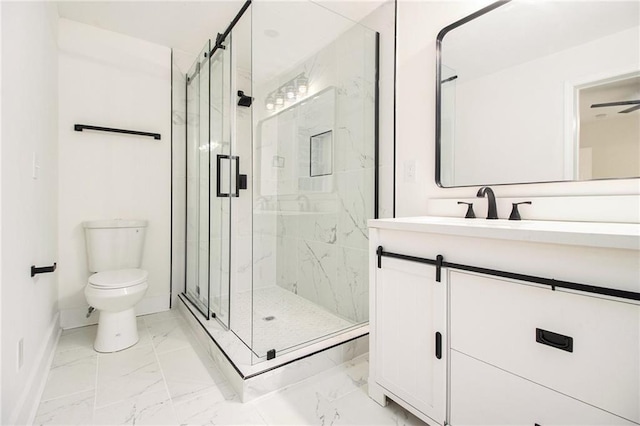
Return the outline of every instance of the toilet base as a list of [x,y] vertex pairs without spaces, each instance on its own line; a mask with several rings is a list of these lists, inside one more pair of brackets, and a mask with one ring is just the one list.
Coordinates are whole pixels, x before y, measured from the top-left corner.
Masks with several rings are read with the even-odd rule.
[[134,307],[118,312],[100,311],[96,339],[94,343],[94,349],[98,352],[106,353],[119,351],[135,345],[139,340],[136,317]]

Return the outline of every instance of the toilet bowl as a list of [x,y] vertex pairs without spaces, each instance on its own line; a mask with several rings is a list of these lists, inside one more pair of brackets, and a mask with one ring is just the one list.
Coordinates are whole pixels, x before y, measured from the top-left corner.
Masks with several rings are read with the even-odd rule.
[[99,352],[113,352],[125,349],[137,343],[138,339],[135,305],[142,300],[148,287],[147,279],[148,275],[147,271],[140,268],[142,260],[147,220],[132,220],[114,219],[83,222],[87,251],[88,270],[95,273],[89,277],[84,293],[88,304],[99,312],[98,326],[94,349]]
[[140,269],[121,269],[123,270],[105,271],[91,275],[84,292],[88,303],[99,311],[99,318],[97,335],[94,344],[94,349],[99,352],[113,352],[125,349],[137,343],[139,339],[135,311],[135,306],[143,297],[148,287],[147,280],[148,275],[147,271]]

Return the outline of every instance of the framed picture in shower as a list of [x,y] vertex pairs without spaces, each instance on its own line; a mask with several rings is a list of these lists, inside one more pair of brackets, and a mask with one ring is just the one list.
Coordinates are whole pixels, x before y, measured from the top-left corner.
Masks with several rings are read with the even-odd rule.
[[310,176],[312,177],[332,175],[332,129],[312,136],[310,138]]

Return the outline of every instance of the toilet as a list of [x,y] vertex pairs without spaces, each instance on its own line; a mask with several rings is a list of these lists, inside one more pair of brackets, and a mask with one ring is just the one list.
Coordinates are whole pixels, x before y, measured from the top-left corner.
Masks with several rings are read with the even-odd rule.
[[122,350],[134,345],[139,340],[134,306],[144,297],[148,287],[147,280],[148,274],[146,270],[140,269],[143,251],[147,221],[115,219],[83,222],[84,227],[89,271],[94,272],[89,278],[84,291],[86,299],[89,305],[99,311],[99,319],[94,349],[98,352],[113,352]]

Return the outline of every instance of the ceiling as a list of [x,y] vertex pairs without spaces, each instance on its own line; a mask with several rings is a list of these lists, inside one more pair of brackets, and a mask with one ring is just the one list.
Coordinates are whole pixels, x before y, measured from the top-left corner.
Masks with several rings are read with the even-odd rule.
[[[202,48],[207,40],[224,31],[242,7],[244,0],[180,1],[57,1],[59,16],[107,30],[127,35],[172,48],[178,64],[185,71]],[[385,2],[384,0],[350,0],[346,1],[324,0],[314,2],[323,8],[331,10],[354,21],[358,21]],[[294,8],[298,5],[311,2],[289,0],[277,2],[281,5],[288,3]],[[270,0],[254,0],[254,4],[258,2],[266,4]]]

